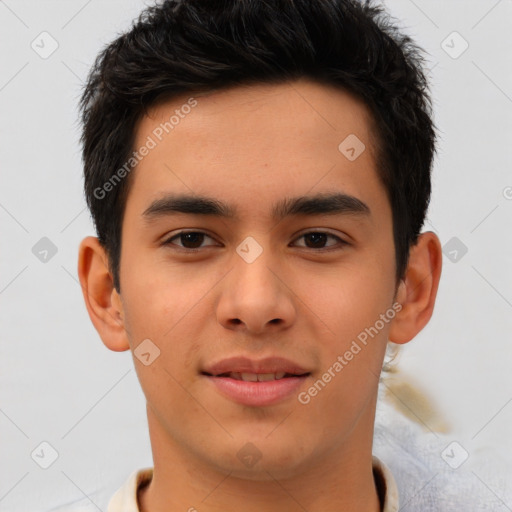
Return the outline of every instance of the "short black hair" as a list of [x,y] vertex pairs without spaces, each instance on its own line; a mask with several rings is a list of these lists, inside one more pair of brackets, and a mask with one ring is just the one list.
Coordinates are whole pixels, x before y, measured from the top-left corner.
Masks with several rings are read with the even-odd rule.
[[304,78],[328,85],[333,85],[358,97],[370,110],[376,135],[374,149],[378,175],[385,188],[392,210],[397,282],[404,277],[411,245],[415,244],[424,221],[431,195],[431,168],[435,150],[436,137],[429,87],[423,67],[423,50],[404,34],[383,7],[370,0],[168,0],[146,8],[128,30],[100,51],[91,69],[80,100],[80,110],[83,129],[81,138],[86,200],[94,221],[99,241],[106,251],[115,288],[120,292],[121,231],[125,205],[133,172],[113,184],[112,180],[132,155],[137,124],[150,107],[182,95],[254,84],[278,84]]

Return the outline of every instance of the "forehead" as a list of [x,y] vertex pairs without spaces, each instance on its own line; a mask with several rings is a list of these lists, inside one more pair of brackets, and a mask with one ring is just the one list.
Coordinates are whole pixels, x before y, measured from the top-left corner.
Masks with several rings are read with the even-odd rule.
[[[183,137],[205,126],[218,127],[221,131],[200,133],[202,141],[223,139],[228,134],[237,139],[257,133],[259,142],[266,139],[281,143],[286,136],[293,137],[300,134],[304,140],[309,137],[329,139],[329,135],[339,138],[352,132],[369,143],[372,135],[373,118],[368,108],[363,101],[351,93],[340,88],[306,79],[276,84],[256,84],[239,86],[216,91],[200,92],[177,96],[171,100],[159,103],[149,109],[148,114],[142,118],[136,131],[139,137],[171,121],[172,126],[162,127],[164,136],[170,133],[181,133]],[[273,139],[274,131],[285,129],[278,140]],[[195,105],[191,108],[192,100]]]
[[136,130],[135,149],[142,147],[152,140],[152,148],[136,166],[133,186],[138,195],[153,199],[160,193],[176,188],[183,192],[222,197],[243,210],[245,201],[250,198],[260,204],[267,198],[274,205],[285,190],[290,195],[303,195],[311,190],[322,193],[335,186],[357,197],[375,193],[384,194],[376,174],[371,113],[363,102],[344,90],[306,80],[294,82],[240,86],[224,90],[180,96],[152,107],[139,123]]

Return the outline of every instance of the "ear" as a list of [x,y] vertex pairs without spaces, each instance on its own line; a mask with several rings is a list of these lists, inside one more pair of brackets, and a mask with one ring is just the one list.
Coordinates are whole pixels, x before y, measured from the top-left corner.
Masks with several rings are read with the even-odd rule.
[[441,274],[442,262],[442,248],[438,237],[432,232],[427,232],[419,235],[417,243],[410,248],[409,261],[404,279],[400,283],[395,300],[403,306],[393,320],[389,332],[389,340],[398,344],[406,343],[415,337],[429,321],[432,315]]
[[113,286],[113,280],[108,268],[108,258],[104,249],[99,242],[98,238],[89,236],[83,239],[79,247],[78,274],[86,306],[91,320],[105,345],[113,351],[124,351],[130,348],[124,322],[124,317],[121,298]]

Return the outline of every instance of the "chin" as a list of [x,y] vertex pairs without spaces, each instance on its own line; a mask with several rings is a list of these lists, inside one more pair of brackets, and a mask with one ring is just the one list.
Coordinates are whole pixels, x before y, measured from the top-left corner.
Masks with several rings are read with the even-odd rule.
[[216,466],[221,473],[230,473],[231,477],[254,481],[269,481],[285,479],[295,477],[302,472],[311,467],[311,460],[305,453],[303,445],[298,450],[297,445],[283,446],[282,441],[276,446],[263,437],[259,441],[254,437],[254,442],[248,441],[241,443],[229,443],[236,446],[235,450],[229,450],[212,460],[213,453],[209,452],[210,463]]

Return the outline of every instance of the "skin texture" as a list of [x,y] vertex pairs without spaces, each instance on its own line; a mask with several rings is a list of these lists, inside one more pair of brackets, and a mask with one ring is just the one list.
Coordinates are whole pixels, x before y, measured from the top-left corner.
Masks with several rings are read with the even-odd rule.
[[[425,326],[432,314],[441,271],[441,245],[435,233],[424,232],[411,250],[406,278],[396,287],[391,208],[375,169],[369,114],[364,104],[346,92],[302,79],[293,83],[244,87],[195,96],[198,103],[136,166],[123,220],[120,274],[121,294],[114,291],[105,253],[95,237],[86,237],[80,245],[78,270],[89,315],[105,345],[113,351],[133,350],[148,337],[160,350],[160,356],[147,366],[134,356],[134,364],[147,401],[147,414],[154,461],[154,478],[139,496],[143,512],[184,510],[215,511],[237,510],[252,511],[380,511],[371,468],[371,452],[378,380],[388,339],[400,344],[409,341]],[[200,373],[204,366],[236,354],[258,359],[273,355],[289,358],[312,372],[300,391],[307,390],[349,348],[354,339],[398,303],[402,308],[307,405],[299,402],[296,394],[270,407],[241,406],[220,394]],[[277,221],[270,217],[271,207],[280,199],[336,191],[353,195],[368,205],[371,215],[297,215]],[[145,222],[142,214],[151,202],[168,192],[207,195],[237,208],[237,218],[225,219],[179,213]],[[138,126],[135,148],[141,146],[154,129],[189,99],[185,96],[152,108]],[[179,236],[166,245],[162,243],[183,229],[207,233],[195,252],[186,252]],[[358,158],[350,162],[337,148],[349,134],[355,134],[367,147]],[[264,251],[250,264],[235,251],[247,236],[253,237]],[[250,442],[261,455],[257,463],[248,468],[236,454]],[[330,236],[318,246],[302,234],[313,231],[338,236],[347,246]]]

